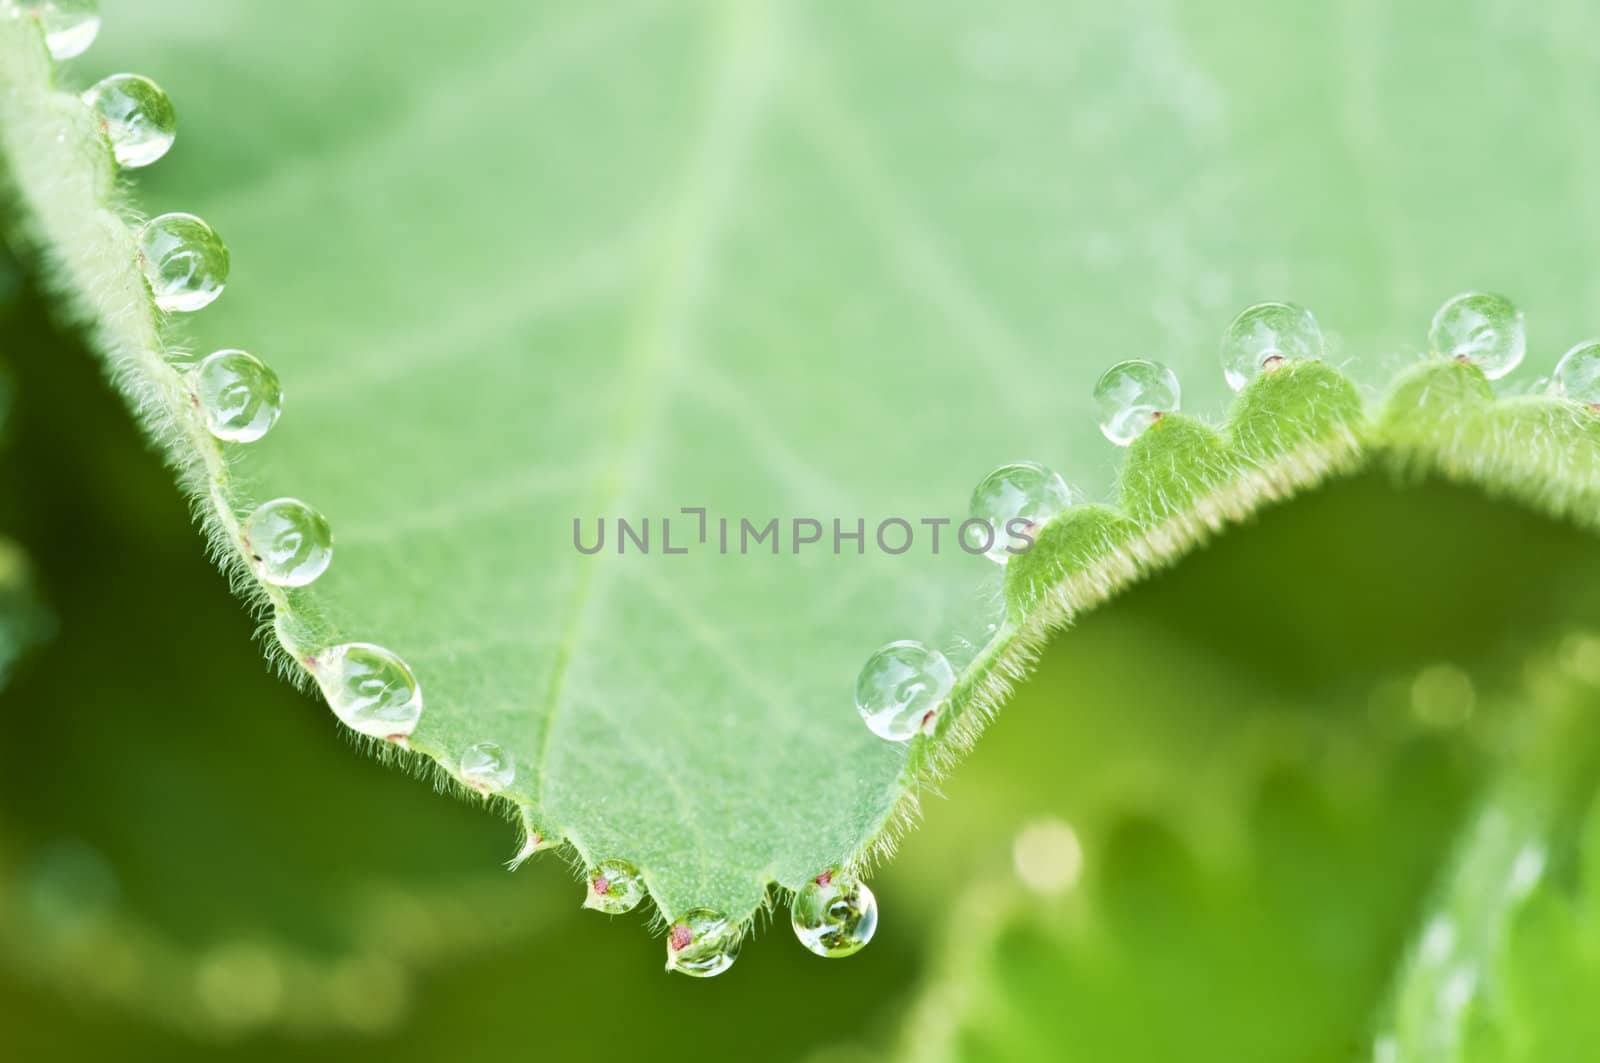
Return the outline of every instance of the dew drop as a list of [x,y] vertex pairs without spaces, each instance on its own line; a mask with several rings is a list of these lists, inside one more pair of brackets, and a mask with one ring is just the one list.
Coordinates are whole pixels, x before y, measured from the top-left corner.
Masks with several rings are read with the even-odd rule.
[[1600,340],[1588,340],[1573,347],[1563,355],[1554,372],[1554,385],[1561,395],[1588,408],[1592,412],[1600,414]]
[[250,515],[241,529],[246,552],[258,577],[267,583],[279,586],[298,587],[311,583],[327,569],[332,557],[332,535],[327,519],[304,503],[292,498],[279,498],[263,504]]
[[1268,302],[1251,306],[1238,315],[1224,333],[1221,348],[1221,362],[1228,385],[1236,392],[1262,372],[1272,370],[1291,360],[1315,360],[1323,357],[1324,345],[1321,330],[1312,314],[1304,308],[1291,303]]
[[1512,371],[1524,359],[1526,343],[1523,313],[1502,295],[1472,292],[1458,295],[1446,302],[1434,316],[1430,330],[1430,343],[1435,353],[1475,365],[1490,379],[1497,379]]
[[488,742],[481,742],[468,747],[461,755],[459,763],[460,773],[466,784],[484,794],[498,793],[511,785],[515,777],[515,767],[509,755],[498,745]]
[[877,926],[877,907],[874,893],[864,883],[835,869],[823,873],[809,882],[797,893],[791,906],[791,921],[796,936],[807,949],[817,955],[830,958],[846,957],[858,952],[871,941]]
[[176,135],[176,120],[172,105],[166,94],[154,81],[136,74],[114,74],[98,82],[83,94],[84,101],[96,114],[111,145],[116,162],[127,169],[150,165],[165,155],[173,143]]
[[36,19],[44,31],[47,48],[54,59],[65,60],[83,54],[95,40],[101,24],[97,0],[32,0],[21,5],[22,12]]
[[229,254],[223,241],[208,224],[196,216],[183,213],[169,213],[148,221],[139,234],[141,265],[159,308],[168,311],[192,312],[205,308],[222,293],[229,271]]
[[670,928],[667,945],[667,970],[702,978],[719,975],[731,967],[738,955],[742,936],[739,926],[713,910],[699,908],[684,913]]
[[1163,417],[1180,409],[1181,391],[1177,377],[1170,369],[1159,363],[1143,360],[1130,360],[1115,364],[1103,373],[1094,389],[1094,399],[1101,413],[1100,426],[1102,433],[1116,445],[1126,446]]
[[226,441],[244,443],[252,442],[264,436],[276,422],[281,412],[282,392],[276,375],[270,368],[243,350],[228,349],[215,352],[202,360],[193,372],[193,386],[208,429],[215,436]]
[[961,528],[964,548],[971,553],[982,553],[997,563],[1004,565],[1018,548],[1018,533],[1031,534],[1050,518],[1081,500],[1079,493],[1049,468],[1033,462],[1018,462],[999,467],[987,475],[974,490],[969,505],[969,519]]
[[633,864],[620,860],[606,860],[587,870],[588,892],[582,907],[615,915],[632,911],[642,900],[646,893],[642,877]]
[[403,738],[414,731],[422,711],[422,697],[419,684],[408,665],[391,651],[372,644],[357,642],[331,647],[316,656],[312,671],[331,707],[343,723],[360,733],[387,739]]
[[891,741],[907,741],[920,730],[930,732],[942,703],[954,686],[954,672],[944,655],[919,642],[904,640],[885,645],[869,657],[858,678],[856,686],[856,704],[860,715],[874,734]]

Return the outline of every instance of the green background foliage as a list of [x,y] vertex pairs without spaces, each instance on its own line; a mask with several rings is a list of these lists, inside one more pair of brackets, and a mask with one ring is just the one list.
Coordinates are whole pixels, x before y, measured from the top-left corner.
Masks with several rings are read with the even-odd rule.
[[[180,146],[137,184],[141,210],[191,209],[216,223],[235,253],[230,292],[187,325],[198,349],[245,345],[277,368],[289,392],[285,420],[238,468],[245,490],[303,495],[329,513],[341,546],[325,584],[298,600],[314,624],[394,645],[419,669],[430,701],[418,745],[448,752],[562,690],[560,778],[533,797],[592,853],[634,854],[668,904],[754,905],[768,876],[790,884],[866,840],[896,794],[901,752],[869,740],[848,709],[849,678],[877,641],[979,631],[995,574],[963,556],[739,566],[704,558],[584,568],[565,543],[572,510],[942,514],[999,460],[1038,458],[1106,498],[1118,457],[1094,429],[1089,387],[1110,360],[1155,355],[1181,371],[1188,409],[1215,419],[1224,399],[1214,340],[1233,311],[1263,297],[1311,305],[1330,332],[1330,360],[1372,385],[1418,352],[1432,308],[1463,286],[1505,289],[1530,311],[1531,354],[1514,390],[1594,328],[1592,11],[1355,3],[1330,11],[945,4],[492,6],[222,5],[167,1],[109,8],[105,38],[70,76],[127,68],[154,75],[178,102]],[[1480,807],[1543,718],[1524,704],[1530,670],[1582,688],[1599,587],[1591,538],[1460,489],[1365,476],[1287,504],[1066,632],[876,885],[885,913],[879,939],[857,959],[829,965],[765,935],[709,987],[661,977],[658,941],[576,910],[577,890],[549,859],[506,877],[511,831],[346,747],[326,711],[270,677],[175,495],[81,349],[29,290],[14,297],[3,336],[22,400],[6,471],[6,527],[34,557],[61,630],[5,694],[0,801],[5,1035],[27,1052],[255,1056],[615,1051],[800,1057],[811,1051],[1103,1058],[1120,1049],[1237,1059],[1241,1044],[1317,1059],[1360,1054],[1404,1003],[1409,961]],[[1534,1045],[1579,1021],[1537,988],[1546,965],[1588,976],[1593,958],[1548,929],[1588,910],[1587,878],[1557,875],[1509,936],[1510,975],[1484,957],[1481,999],[1520,1002],[1461,1044]],[[1073,822],[1085,846],[1085,881],[1063,904],[1018,896],[1009,849],[1020,826],[1047,814]],[[1538,821],[1557,868],[1581,863],[1580,832]],[[1430,701],[1438,677],[1472,703]]]

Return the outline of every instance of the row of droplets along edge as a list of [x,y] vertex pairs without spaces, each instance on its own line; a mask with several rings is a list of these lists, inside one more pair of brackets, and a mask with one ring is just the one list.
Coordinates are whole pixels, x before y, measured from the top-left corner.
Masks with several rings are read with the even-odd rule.
[[[358,732],[398,741],[414,730],[422,705],[420,689],[406,664],[394,653],[368,643],[347,643],[317,653],[312,671],[339,719]],[[229,271],[229,251],[211,225],[191,214],[167,213],[145,222],[137,233],[138,262],[157,308],[166,313],[191,313],[209,306],[223,291]],[[192,410],[212,436],[226,444],[249,444],[264,438],[279,419],[284,395],[275,372],[244,350],[226,349],[214,352],[182,372]],[[318,511],[296,498],[277,498],[257,506],[240,524],[240,548],[252,571],[263,583],[276,588],[304,587],[320,577],[332,562],[333,544],[330,525]],[[140,75],[123,73],[103,78],[81,95],[94,114],[118,165],[126,169],[148,166],[164,156],[176,138],[173,104],[156,83]],[[54,59],[80,55],[94,39],[100,23],[93,3],[57,1],[8,8],[38,21]]]
[[[421,717],[421,687],[409,666],[395,653],[371,643],[353,642],[301,656],[338,718],[357,732],[404,745]],[[209,223],[189,213],[168,213],[146,222],[138,232],[139,264],[157,307],[164,312],[194,313],[210,305],[224,290],[230,265],[227,247]],[[280,417],[284,395],[276,373],[250,353],[226,348],[208,355],[184,373],[192,408],[215,438],[227,444],[249,444],[264,438]],[[259,505],[240,526],[240,547],[253,572],[264,583],[279,588],[306,587],[328,570],[333,551],[332,530],[322,514],[298,499],[280,498]],[[127,170],[147,166],[163,157],[176,139],[176,119],[170,99],[154,81],[140,75],[123,73],[104,78],[81,95],[95,115],[117,164]],[[852,955],[870,942],[878,922],[875,896],[864,882],[833,867],[808,880],[791,901],[791,924],[798,939],[811,953],[830,958]],[[728,970],[738,955],[744,927],[718,912],[698,907],[675,919],[667,934],[667,969],[707,978]],[[100,21],[95,0],[53,0],[18,4],[0,0],[0,12],[35,19],[55,60],[81,55],[97,37]],[[602,860],[587,872],[586,908],[619,915],[636,907],[647,893],[641,873],[626,860]],[[499,745],[482,741],[465,748],[458,760],[458,775],[467,786],[485,795],[501,792],[515,781],[515,765]],[[543,841],[533,834],[523,857]]]
[[[855,701],[858,713],[874,735],[897,743],[933,733],[956,681],[955,669],[944,654],[920,641],[899,640],[880,647],[867,660],[856,680]],[[968,519],[960,527],[970,553],[981,553],[1004,566],[1016,550],[1003,542],[998,529],[1031,537],[1043,524],[1086,498],[1050,468],[1033,462],[1016,462],[999,467],[982,479],[971,496]],[[1432,318],[1429,337],[1432,355],[1473,365],[1489,380],[1499,379],[1518,367],[1526,353],[1523,313],[1504,296],[1467,291],[1446,301]],[[1323,334],[1311,312],[1292,303],[1270,302],[1251,306],[1235,318],[1222,337],[1221,366],[1228,384],[1236,393],[1259,374],[1275,371],[1289,362],[1322,358]],[[1114,444],[1125,447],[1181,404],[1178,376],[1162,364],[1144,359],[1119,362],[1104,372],[1093,391],[1102,433]],[[1592,414],[1600,416],[1600,340],[1584,340],[1563,354],[1547,387],[1550,394],[1567,399]],[[983,542],[966,534],[969,529],[983,532]]]

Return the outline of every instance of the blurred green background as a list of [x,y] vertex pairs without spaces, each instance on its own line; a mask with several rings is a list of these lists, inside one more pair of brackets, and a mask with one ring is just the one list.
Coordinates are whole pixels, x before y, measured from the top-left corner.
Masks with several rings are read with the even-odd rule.
[[[883,914],[877,939],[851,961],[820,961],[793,943],[780,910],[727,976],[705,984],[667,976],[643,918],[581,913],[575,877],[551,854],[508,874],[514,828],[356,752],[323,707],[268,674],[254,628],[207,560],[183,502],[70,323],[54,316],[26,264],[0,267],[0,352],[8,373],[0,525],[28,557],[54,634],[22,659],[0,705],[0,1057],[23,1059],[501,1058],[515,1054],[656,1058],[1343,1059],[1370,1054],[1487,788],[1539,715],[1527,702],[1555,682],[1579,708],[1599,702],[1600,559],[1591,537],[1452,487],[1364,475],[1273,510],[1062,634],[969,761],[924,801],[925,823],[873,879]],[[1594,14],[1582,5],[1353,3],[1315,12],[1262,3],[1219,10],[1144,4],[1007,13],[1002,34],[965,5],[884,5],[855,36],[814,13],[848,68],[903,86],[877,95],[900,105],[941,80],[907,27],[963,42],[961,65],[995,74],[986,91],[946,100],[974,137],[947,172],[917,121],[885,121],[896,169],[974,262],[1003,257],[1016,285],[987,293],[1012,317],[1040,322],[1039,347],[1063,351],[1062,447],[1081,453],[1091,488],[1113,477],[1088,415],[1088,384],[1111,357],[1160,349],[1202,366],[1227,315],[1255,297],[1293,295],[1337,323],[1332,349],[1371,382],[1419,348],[1431,307],[1462,286],[1505,287],[1531,310],[1531,379],[1597,321]],[[989,130],[998,138],[1058,137],[1075,187],[1054,188],[1081,258],[1048,264],[1023,189],[992,173],[981,211],[941,209],[964,198]],[[1579,890],[1586,775],[1548,838],[1559,889]],[[1082,104],[1056,129],[1017,129],[1006,100],[1046,90]],[[1022,45],[1050,32],[1082,42],[1083,65],[1057,70]],[[170,29],[175,53],[206,44],[198,6]],[[1221,376],[1193,372],[1192,409],[1220,409]],[[309,66],[335,78],[332,38],[304,33]],[[219,164],[250,171],[249,137],[237,137]],[[1477,995],[1494,999],[1494,968],[1485,965]],[[194,54],[195,65],[226,71],[226,57]]]

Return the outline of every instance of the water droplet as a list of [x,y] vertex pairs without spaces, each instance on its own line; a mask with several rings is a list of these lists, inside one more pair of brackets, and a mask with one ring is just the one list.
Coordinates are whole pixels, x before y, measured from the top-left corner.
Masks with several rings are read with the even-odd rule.
[[611,914],[621,914],[632,910],[642,901],[646,892],[641,875],[633,865],[623,860],[604,860],[587,872],[588,892],[583,907]]
[[1268,302],[1249,307],[1236,317],[1225,332],[1221,348],[1221,361],[1227,383],[1236,392],[1259,374],[1278,367],[1290,360],[1315,360],[1323,357],[1323,336],[1316,320],[1308,310],[1292,303]]
[[66,60],[80,55],[88,49],[97,36],[101,23],[97,0],[32,0],[21,5],[22,12],[38,20],[44,32],[47,48],[55,60]]
[[1554,385],[1562,396],[1586,406],[1593,412],[1600,413],[1600,340],[1588,340],[1573,347],[1565,353],[1558,363],[1554,373]]
[[275,372],[253,356],[241,350],[228,349],[215,352],[204,359],[193,372],[193,387],[209,431],[218,438],[232,442],[248,443],[260,439],[276,422],[281,412],[282,392]]
[[858,952],[871,941],[877,926],[877,907],[874,893],[863,883],[836,870],[826,871],[809,882],[796,894],[791,906],[792,926],[797,937],[806,948],[817,955],[830,958],[846,957]]
[[168,311],[192,312],[205,308],[222,293],[229,271],[229,254],[219,235],[203,220],[190,214],[170,213],[154,218],[144,226],[139,235],[141,265],[159,308]]
[[875,735],[893,741],[907,741],[920,730],[930,733],[940,707],[954,685],[954,672],[943,654],[919,642],[906,640],[891,643],[877,650],[864,665],[856,683],[856,704],[860,715]]
[[666,969],[697,977],[711,977],[722,973],[731,967],[738,955],[742,936],[739,926],[715,911],[701,908],[688,911],[672,924],[668,936]]
[[1094,399],[1101,412],[1100,429],[1106,437],[1118,446],[1126,446],[1163,417],[1180,409],[1181,391],[1177,376],[1163,364],[1144,360],[1131,360],[1115,364],[1102,374],[1094,389]]
[[511,785],[515,777],[515,768],[511,759],[500,746],[489,742],[481,742],[468,747],[461,756],[459,764],[460,773],[467,785],[485,794],[497,793]]
[[323,516],[304,503],[292,498],[279,498],[263,504],[252,513],[242,528],[245,550],[259,578],[269,584],[293,587],[303,586],[315,580],[327,569],[332,557],[332,531]]
[[1436,353],[1475,365],[1490,379],[1497,379],[1512,371],[1524,359],[1526,342],[1523,313],[1504,297],[1487,293],[1464,293],[1451,298],[1435,313],[1430,330],[1430,344]]
[[176,120],[170,99],[154,81],[136,74],[114,74],[98,82],[83,94],[84,101],[96,114],[113,150],[114,159],[123,168],[136,168],[150,165],[165,155],[175,140]]
[[414,731],[422,711],[422,697],[417,680],[405,662],[389,650],[372,644],[359,642],[335,646],[307,661],[334,713],[347,725],[361,733],[382,738],[402,738]]
[[1035,462],[1018,462],[999,467],[987,475],[973,491],[969,508],[970,518],[961,528],[964,548],[971,553],[981,553],[1000,564],[1005,564],[1015,552],[1021,552],[1019,534],[1030,535],[1049,518],[1082,500],[1078,493],[1053,471]]

